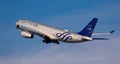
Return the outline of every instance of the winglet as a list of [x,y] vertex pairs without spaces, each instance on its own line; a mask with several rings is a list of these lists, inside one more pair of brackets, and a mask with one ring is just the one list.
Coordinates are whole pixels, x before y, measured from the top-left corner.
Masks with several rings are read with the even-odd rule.
[[111,32],[110,30],[110,33],[114,33],[115,31],[116,30],[112,30]]
[[93,32],[95,27],[98,20],[98,18],[93,18],[89,24],[88,22],[88,25],[81,31],[77,33],[84,36],[92,37],[91,36]]

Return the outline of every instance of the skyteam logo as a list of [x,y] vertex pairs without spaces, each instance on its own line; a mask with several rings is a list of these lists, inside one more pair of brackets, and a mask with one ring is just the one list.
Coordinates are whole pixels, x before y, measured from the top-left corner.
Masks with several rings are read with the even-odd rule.
[[57,33],[56,36],[62,40],[65,41],[71,40],[72,38],[71,34],[69,32],[65,32],[63,33]]
[[92,25],[88,25],[87,29],[89,33],[92,33],[93,29],[93,26]]

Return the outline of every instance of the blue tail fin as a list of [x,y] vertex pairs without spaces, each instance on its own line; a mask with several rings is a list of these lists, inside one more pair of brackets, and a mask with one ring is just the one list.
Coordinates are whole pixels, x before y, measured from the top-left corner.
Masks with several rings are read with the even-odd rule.
[[93,18],[89,24],[80,32],[77,33],[84,36],[92,37],[91,36],[93,32],[98,19],[97,18]]

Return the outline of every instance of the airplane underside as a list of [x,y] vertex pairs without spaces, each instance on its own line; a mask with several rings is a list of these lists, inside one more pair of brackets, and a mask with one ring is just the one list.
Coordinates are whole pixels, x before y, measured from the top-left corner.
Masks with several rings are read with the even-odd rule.
[[56,40],[52,40],[48,37],[45,36],[43,42],[47,44],[50,43],[54,43],[58,44],[60,43]]

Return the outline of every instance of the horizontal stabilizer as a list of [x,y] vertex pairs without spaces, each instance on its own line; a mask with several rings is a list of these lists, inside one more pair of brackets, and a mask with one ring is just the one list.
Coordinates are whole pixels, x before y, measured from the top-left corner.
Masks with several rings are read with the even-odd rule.
[[93,38],[93,40],[110,40],[107,38]]
[[106,35],[111,34],[115,32],[115,30],[113,30],[109,32],[98,32],[91,34],[94,35]]

